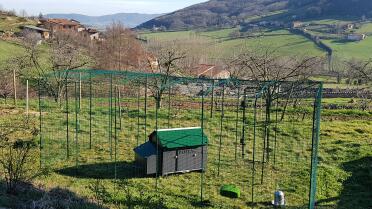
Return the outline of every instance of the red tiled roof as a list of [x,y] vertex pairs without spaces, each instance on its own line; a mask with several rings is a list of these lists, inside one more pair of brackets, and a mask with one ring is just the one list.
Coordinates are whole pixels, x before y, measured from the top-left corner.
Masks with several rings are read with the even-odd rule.
[[80,23],[76,21],[72,21],[67,19],[59,19],[55,18],[53,19],[48,19],[47,22],[55,24],[59,24],[69,26],[76,26],[80,25]]

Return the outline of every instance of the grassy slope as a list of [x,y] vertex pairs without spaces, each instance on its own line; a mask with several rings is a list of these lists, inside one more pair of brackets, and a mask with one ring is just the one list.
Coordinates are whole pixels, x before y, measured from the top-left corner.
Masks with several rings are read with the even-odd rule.
[[[229,39],[229,34],[236,29],[223,29],[225,30],[220,30],[208,32],[201,32],[196,34],[210,38],[212,40],[217,40],[220,42],[213,47],[221,53],[217,54],[227,55],[231,55],[234,51],[239,50],[242,46],[253,47],[259,44],[280,47],[279,51],[286,55],[300,54],[303,55],[309,54],[310,55],[319,55],[324,53],[308,40],[298,35],[290,35],[287,31],[283,30],[268,32],[265,33],[265,37],[254,39],[237,39],[233,40]],[[343,59],[349,59],[353,58],[366,60],[372,57],[372,38],[368,36],[366,40],[359,42],[349,42],[333,40],[324,40],[324,42],[334,50],[336,56]],[[153,33],[142,35],[145,37],[159,39],[177,39],[188,38],[196,33],[191,31],[182,31],[180,32]],[[355,20],[349,20],[335,19],[329,18],[331,19],[313,20],[305,21],[305,23],[314,23],[322,25],[323,24],[329,25],[330,24],[344,24],[353,22]],[[359,29],[355,32],[361,33],[372,34],[372,23],[366,23]]]
[[18,27],[25,25],[36,25],[37,23],[37,22],[33,20],[27,19],[21,17],[11,16],[1,15],[0,13],[0,31],[6,31],[19,32],[20,30],[20,28]]
[[266,46],[270,46],[277,47],[279,52],[285,55],[323,55],[324,53],[316,46],[312,42],[301,36],[292,34],[285,30],[268,31],[264,33],[264,36],[257,38],[231,39],[229,38],[229,34],[237,29],[226,29],[222,30],[205,32],[199,32],[197,33],[192,31],[172,32],[157,33],[143,34],[142,36],[150,39],[161,40],[178,39],[189,38],[196,35],[207,37],[215,43],[210,45],[211,57],[229,57],[247,48],[253,50],[259,47]]
[[334,51],[336,56],[347,59],[355,58],[358,59],[367,60],[371,58],[372,58],[372,37],[368,37],[364,40],[359,42],[347,42],[331,40],[324,40],[324,44],[325,43],[331,47]]
[[14,43],[6,41],[0,40],[0,63],[2,63],[6,61],[8,59],[14,56],[23,52],[24,51],[21,46],[20,46],[16,43]]
[[[344,59],[349,59],[353,58],[365,60],[371,58],[372,58],[372,41],[371,37],[367,37],[367,39],[359,42],[352,42],[340,40],[323,40],[323,42],[329,46],[334,50],[334,54],[338,57]],[[306,21],[306,23],[313,23],[321,25],[343,24],[352,23],[357,20],[350,20],[338,18],[339,19],[330,19],[314,20]],[[366,23],[360,28],[355,31],[357,33],[361,33],[372,34],[372,23]],[[325,35],[321,33],[313,32],[314,34]]]
[[[319,153],[320,159],[318,181],[318,198],[322,204],[334,205],[330,208],[347,209],[363,209],[368,208],[368,170],[360,170],[367,157],[372,155],[372,113],[351,110],[343,111],[338,110],[330,111],[326,109],[323,113],[321,140]],[[54,188],[58,187],[67,188],[81,197],[92,197],[92,192],[87,189],[95,177],[102,178],[105,185],[109,191],[114,192],[113,175],[113,165],[110,161],[109,142],[107,138],[108,128],[107,101],[96,98],[94,102],[93,129],[94,133],[93,150],[88,151],[88,131],[87,102],[83,102],[83,110],[79,116],[81,121],[80,150],[79,164],[91,164],[80,167],[77,172],[74,168],[75,163],[74,144],[70,145],[72,156],[70,160],[65,160],[65,133],[64,124],[65,112],[45,113],[43,118],[44,124],[44,143],[43,159],[49,161],[54,168],[61,171],[53,173],[47,177],[38,179],[38,183],[49,188]],[[228,107],[224,127],[222,156],[221,175],[217,177],[217,160],[219,133],[219,114],[217,110],[215,119],[207,119],[208,125],[206,132],[210,139],[208,167],[206,178],[205,198],[211,201],[211,208],[249,208],[250,190],[251,162],[239,160],[237,165],[234,161],[234,146],[235,136],[233,132],[235,127],[233,110]],[[275,181],[286,193],[288,206],[298,205],[294,208],[306,208],[307,179],[308,173],[301,169],[306,169],[302,163],[306,162],[308,167],[308,150],[311,134],[303,128],[309,128],[310,122],[307,117],[304,121],[286,122],[279,126],[279,139],[278,165],[275,170],[267,168],[263,185],[257,184],[256,188],[256,201],[270,201],[275,187]],[[150,207],[145,200],[147,196],[156,197],[154,189],[155,178],[135,178],[138,172],[131,163],[134,158],[132,149],[136,143],[136,117],[135,113],[136,105],[134,99],[130,109],[131,114],[127,115],[125,107],[123,121],[124,131],[119,131],[118,158],[121,162],[118,167],[118,178],[128,178],[127,186],[132,196],[140,208]],[[159,180],[159,190],[162,201],[167,208],[194,208],[198,200],[200,173],[188,173],[190,174],[168,176]],[[198,115],[197,111],[177,110],[171,121],[171,127],[199,125]],[[231,200],[220,196],[217,191],[221,185],[228,183],[237,184],[242,190],[242,197],[237,200]],[[122,188],[118,188],[115,199],[127,205]],[[166,127],[166,109],[160,112],[161,118],[160,127]],[[347,103],[349,100],[325,99],[324,103]],[[0,195],[0,205],[8,206],[11,202],[4,196]],[[149,116],[148,125],[148,134],[154,127],[154,121]],[[74,136],[73,114],[71,116],[70,137]],[[140,143],[145,139],[142,127],[140,133]],[[258,166],[256,180],[260,180],[260,163]],[[31,107],[36,111],[36,101],[32,101]],[[246,147],[250,150],[252,141],[250,139]],[[360,113],[371,120],[362,120]],[[249,122],[253,118],[249,112]],[[248,133],[252,139],[250,127]],[[71,108],[72,112],[74,105],[72,101]],[[259,139],[258,146],[262,146]],[[252,153],[248,151],[250,159]],[[51,103],[54,108],[59,108]],[[151,110],[150,115],[155,114]]]

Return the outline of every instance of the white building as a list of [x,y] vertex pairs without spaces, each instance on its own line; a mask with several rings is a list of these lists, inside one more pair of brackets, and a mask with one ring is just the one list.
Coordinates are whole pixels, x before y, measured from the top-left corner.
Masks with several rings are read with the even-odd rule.
[[365,39],[366,37],[366,35],[364,34],[348,34],[347,39],[351,41],[360,41]]

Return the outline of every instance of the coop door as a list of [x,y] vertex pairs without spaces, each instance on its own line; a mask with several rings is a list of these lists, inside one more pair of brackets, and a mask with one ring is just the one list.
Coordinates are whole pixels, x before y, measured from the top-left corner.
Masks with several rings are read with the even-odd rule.
[[163,153],[163,167],[162,174],[165,175],[167,174],[176,172],[176,166],[177,156],[176,151],[168,151]]

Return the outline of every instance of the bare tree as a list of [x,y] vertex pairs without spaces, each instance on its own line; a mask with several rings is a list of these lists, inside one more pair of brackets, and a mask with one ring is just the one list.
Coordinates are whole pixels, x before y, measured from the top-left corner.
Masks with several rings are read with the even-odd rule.
[[[372,86],[372,59],[370,59],[366,61],[362,61],[354,59],[351,60],[346,62],[347,67],[348,65],[348,69],[349,83],[351,79],[352,80],[356,79],[358,85],[365,84],[367,84],[367,88],[371,88]],[[357,102],[359,102],[359,106],[363,111],[367,110],[371,102],[371,100],[368,95],[366,91],[360,90],[357,96],[360,100]]]
[[43,59],[42,54],[42,50],[38,43],[37,39],[38,38],[31,34],[25,36],[24,43],[27,58],[33,66],[33,75],[35,75],[39,78],[45,78],[48,74],[48,79],[43,79],[39,80],[40,84],[45,91],[50,95],[54,97],[57,103],[63,95],[65,79],[68,73],[61,73],[61,71],[68,72],[66,71],[82,68],[93,63],[84,46],[84,40],[78,33],[70,31],[72,32],[65,32],[55,33],[52,40],[51,38],[47,44],[49,45],[47,53],[48,53],[48,59],[47,63]]
[[[313,69],[318,67],[321,60],[317,57],[285,57],[279,54],[277,50],[269,47],[265,47],[261,46],[260,48],[253,51],[249,51],[236,56],[231,61],[229,65],[230,67],[231,75],[234,77],[242,78],[259,81],[264,81],[263,84],[273,81],[278,81],[278,82],[291,80],[294,81],[306,80],[310,76]],[[279,85],[268,85],[264,91],[262,96],[265,100],[266,113],[265,136],[266,155],[268,160],[270,155],[270,131],[271,115],[270,113],[273,102],[278,99]],[[287,104],[285,104],[286,109]]]
[[14,56],[6,60],[4,67],[2,71],[3,77],[8,79],[4,80],[3,81],[2,87],[6,87],[3,91],[4,94],[8,94],[10,90],[6,90],[10,87],[8,86],[13,86],[11,91],[13,95],[14,100],[14,104],[16,107],[17,103],[17,93],[18,79],[26,69],[29,69],[30,65],[30,64],[26,57],[22,54],[16,56]]
[[12,74],[4,70],[1,70],[0,73],[0,97],[4,99],[6,105],[7,103],[7,98],[11,96],[13,93],[13,87],[11,82],[10,82],[12,79],[10,75]]
[[247,79],[265,81],[277,81],[296,80],[307,79],[311,75],[312,69],[318,67],[321,61],[318,57],[312,56],[309,57],[283,56],[279,54],[277,48],[264,47],[260,47],[260,48],[240,54],[233,58],[231,60],[229,64],[230,68],[231,75],[234,77],[246,78]]
[[361,61],[353,59],[349,61],[346,62],[347,65],[349,70],[350,75],[352,75],[354,79],[363,80],[365,80],[367,83],[372,81],[372,58],[366,61]]
[[[184,73],[184,69],[182,65],[182,62],[187,56],[186,52],[180,48],[176,41],[160,41],[158,42],[152,42],[147,45],[149,53],[155,58],[156,65],[151,68],[150,69],[152,73],[158,73],[162,75],[162,76],[154,78],[149,82],[149,87],[156,102],[156,107],[161,109],[161,103],[162,97],[164,93],[169,87],[169,80],[171,76],[180,76]],[[149,63],[149,67],[154,64]]]
[[97,68],[105,69],[118,70],[134,70],[138,69],[141,62],[141,59],[145,59],[145,51],[142,46],[139,40],[137,40],[137,35],[129,29],[125,27],[122,23],[118,22],[114,22],[106,28],[106,32],[104,33],[105,41],[96,43],[94,56],[97,61]]

